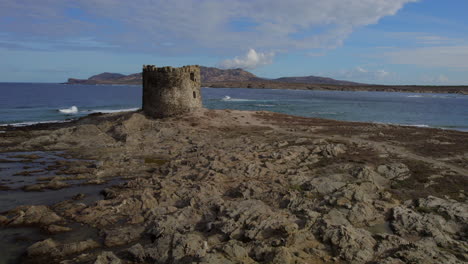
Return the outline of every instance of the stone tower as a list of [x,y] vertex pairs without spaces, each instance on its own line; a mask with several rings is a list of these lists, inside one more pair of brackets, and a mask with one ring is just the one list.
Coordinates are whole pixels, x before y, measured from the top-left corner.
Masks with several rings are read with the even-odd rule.
[[146,115],[157,118],[166,117],[183,114],[202,107],[202,103],[200,89],[201,85],[200,68],[198,65],[186,66],[178,68],[168,67],[157,67],[153,65],[143,65],[143,110]]

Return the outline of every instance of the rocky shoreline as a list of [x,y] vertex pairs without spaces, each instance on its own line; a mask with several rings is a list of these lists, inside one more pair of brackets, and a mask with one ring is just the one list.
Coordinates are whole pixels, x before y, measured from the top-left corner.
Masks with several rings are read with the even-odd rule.
[[393,92],[416,93],[440,93],[459,94],[468,95],[468,86],[435,86],[413,85],[372,85],[368,84],[356,85],[346,85],[324,84],[302,83],[267,81],[226,81],[224,82],[208,82],[202,83],[203,87],[216,88],[244,88],[267,89],[281,89],[304,90],[333,91],[358,91],[381,92]]
[[[30,191],[52,192],[54,188],[67,190],[79,185],[98,184],[117,178],[122,182],[109,187],[103,186],[102,197],[85,201],[87,194],[79,194],[48,204],[26,204],[0,212],[0,232],[30,228],[42,234],[38,239],[26,239],[27,245],[21,256],[14,256],[18,263],[377,263],[466,263],[468,259],[468,207],[466,195],[468,191],[468,132],[339,121],[289,116],[276,113],[202,109],[179,118],[149,119],[139,112],[92,115],[70,123],[46,124],[20,128],[0,127],[0,151],[6,156],[1,162],[3,172],[10,162],[30,162],[24,173],[12,177],[25,177],[46,171],[52,175],[22,189]],[[65,157],[37,169],[41,156],[51,153]],[[37,152],[36,156],[19,156],[18,152]]]

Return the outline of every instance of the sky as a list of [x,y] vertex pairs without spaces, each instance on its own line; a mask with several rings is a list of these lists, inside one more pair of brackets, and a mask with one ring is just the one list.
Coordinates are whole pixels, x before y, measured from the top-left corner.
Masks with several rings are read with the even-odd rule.
[[468,85],[468,0],[224,0],[0,0],[0,82],[65,82],[69,77],[86,78],[102,72],[113,72],[127,74],[140,72],[143,64],[151,64],[159,66],[180,66],[193,64],[223,68],[243,68],[261,77],[272,78],[313,75],[366,83],[385,84]]

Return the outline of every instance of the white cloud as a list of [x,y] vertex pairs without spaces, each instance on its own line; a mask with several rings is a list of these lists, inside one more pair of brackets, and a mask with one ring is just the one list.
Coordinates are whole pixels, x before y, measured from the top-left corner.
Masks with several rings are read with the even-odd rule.
[[423,83],[432,84],[450,84],[450,80],[445,74],[431,75],[425,74],[420,78]]
[[335,78],[344,79],[353,81],[364,82],[373,82],[375,81],[379,82],[384,81],[393,81],[396,79],[396,75],[383,69],[373,70],[366,69],[362,67],[358,66],[353,69],[345,70],[332,74],[331,75]]
[[225,60],[219,63],[220,68],[230,69],[235,68],[252,69],[273,63],[273,59],[275,55],[273,52],[265,53],[256,52],[254,49],[250,49],[244,56],[240,57],[236,57],[232,59]]
[[[52,0],[2,0],[0,4],[0,17],[13,19],[7,23],[0,23],[0,30],[27,40],[59,41],[64,38],[83,37],[92,38],[97,42],[140,51],[154,51],[179,53],[204,50],[212,53],[228,50],[237,52],[246,45],[258,50],[295,49],[308,50],[337,47],[357,28],[376,23],[383,17],[393,15],[406,4],[418,0],[330,0],[324,1],[312,0],[258,0],[254,1],[236,0],[180,0],[176,1],[154,0],[78,0],[74,1]],[[240,19],[247,21],[248,30],[240,30],[236,23]],[[76,11],[73,16],[69,14],[71,9]],[[164,43],[174,43],[174,45],[164,45]]]
[[437,80],[441,83],[445,83],[449,82],[449,78],[445,75],[444,74],[440,74]]
[[[467,42],[467,40],[463,38],[459,38],[442,36],[424,32],[385,32],[384,37],[392,41],[397,40],[401,42],[405,42],[410,45],[426,46],[428,45],[432,46],[445,45],[461,45]],[[378,35],[382,35],[381,31]]]
[[468,69],[468,46],[438,46],[436,47],[427,47],[407,49],[401,49],[383,53],[383,55],[390,63],[399,64],[415,65],[427,67],[443,67],[463,69],[463,70]]

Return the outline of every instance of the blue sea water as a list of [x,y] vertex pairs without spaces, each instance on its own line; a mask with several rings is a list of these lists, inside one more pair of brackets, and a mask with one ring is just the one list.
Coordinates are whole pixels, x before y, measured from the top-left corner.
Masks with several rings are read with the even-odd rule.
[[[431,94],[380,92],[307,91],[303,90],[244,89],[237,88],[202,88],[203,103],[206,108],[217,109],[264,110],[309,117],[316,117],[347,121],[360,121],[430,127],[468,131],[468,96],[456,94]],[[32,83],[0,83],[0,124],[13,124],[17,125],[48,121],[61,121],[76,118],[97,112],[113,112],[125,110],[136,110],[141,106],[142,90],[140,85],[75,85]]]

